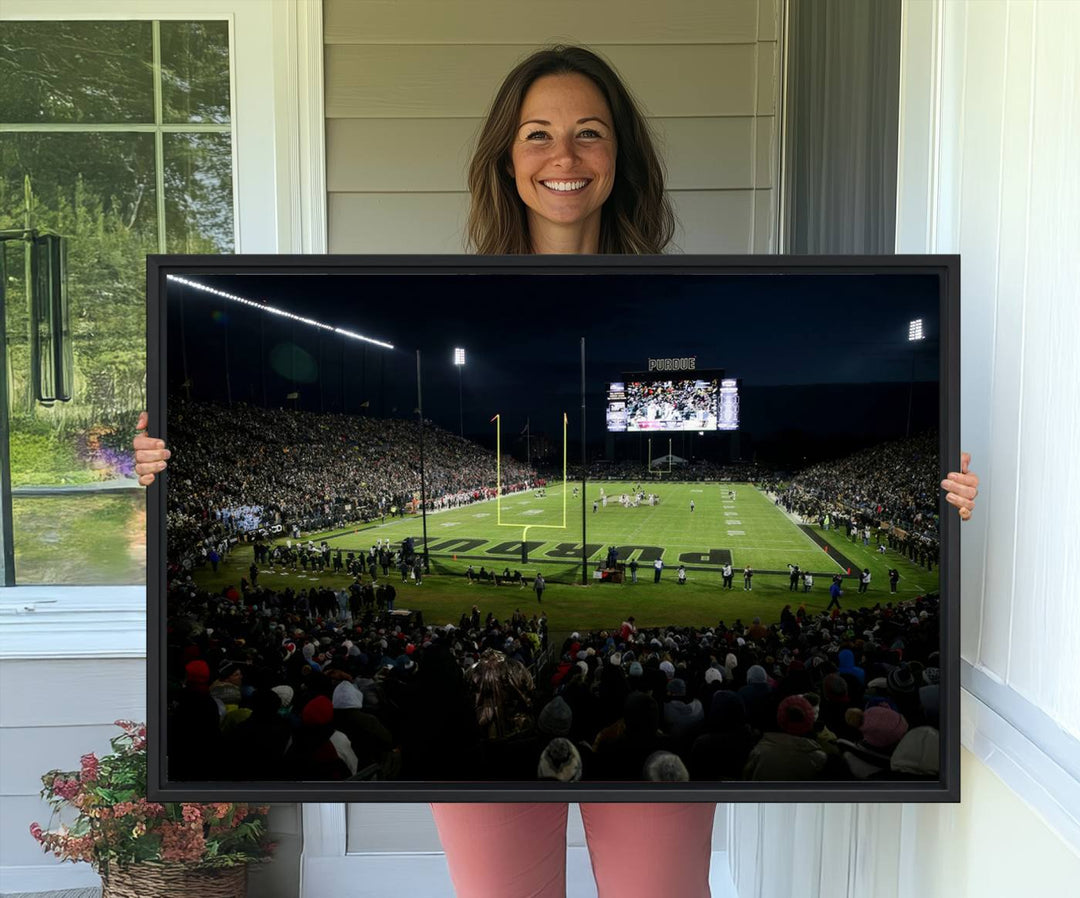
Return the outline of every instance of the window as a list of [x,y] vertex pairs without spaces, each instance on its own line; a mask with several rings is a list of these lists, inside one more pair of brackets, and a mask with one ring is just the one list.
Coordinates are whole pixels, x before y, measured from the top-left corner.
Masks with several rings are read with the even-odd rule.
[[[4,237],[3,323],[6,349],[14,556],[17,583],[128,584],[145,581],[145,496],[134,478],[130,444],[135,416],[145,404],[145,254],[157,252],[209,253],[233,252],[236,245],[229,21],[5,21],[0,47],[0,230]],[[36,401],[30,379],[30,325],[24,234],[29,230],[67,237],[67,272],[74,373],[72,401],[47,405]]]

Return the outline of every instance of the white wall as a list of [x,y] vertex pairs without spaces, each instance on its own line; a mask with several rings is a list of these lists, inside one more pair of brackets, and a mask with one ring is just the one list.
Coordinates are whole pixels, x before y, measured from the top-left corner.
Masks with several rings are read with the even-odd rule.
[[[741,897],[871,895],[882,898],[1075,893],[1080,873],[1080,694],[1076,675],[1080,622],[1076,616],[1072,573],[1080,568],[1080,483],[1076,463],[1080,441],[1080,359],[1074,345],[1080,329],[1080,160],[1080,4],[1065,0],[905,0],[903,9],[897,251],[962,254],[962,440],[984,485],[978,508],[962,535],[962,802],[957,805],[800,806],[789,813],[755,805],[732,807],[731,846],[736,883]],[[771,843],[795,846],[788,857],[763,852]]]

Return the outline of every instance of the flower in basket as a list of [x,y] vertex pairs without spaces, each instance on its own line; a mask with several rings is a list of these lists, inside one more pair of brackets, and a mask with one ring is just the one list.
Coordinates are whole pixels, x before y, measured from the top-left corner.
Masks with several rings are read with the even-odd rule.
[[75,812],[73,821],[45,831],[36,821],[29,829],[44,850],[65,861],[86,861],[106,877],[112,870],[147,864],[178,865],[208,871],[270,860],[274,847],[268,836],[268,807],[229,802],[207,803],[156,803],[146,799],[147,766],[145,725],[123,720],[115,723],[123,732],[110,741],[114,752],[99,758],[92,754],[83,755],[79,771],[69,772],[53,770],[43,775],[41,796],[53,807],[52,826],[60,812]]

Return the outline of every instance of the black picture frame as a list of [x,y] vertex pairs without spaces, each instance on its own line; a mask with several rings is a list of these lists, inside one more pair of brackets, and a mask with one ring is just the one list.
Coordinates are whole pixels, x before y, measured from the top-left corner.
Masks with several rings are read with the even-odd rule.
[[[148,796],[155,801],[480,802],[562,801],[707,802],[958,802],[960,798],[960,523],[954,509],[940,497],[941,677],[940,719],[941,765],[938,781],[862,781],[676,783],[422,782],[176,782],[166,778],[165,544],[167,472],[148,491],[147,640]],[[165,305],[167,276],[310,273],[519,275],[586,274],[794,274],[799,275],[906,274],[935,276],[939,284],[939,465],[942,476],[958,466],[960,455],[960,257],[955,255],[842,256],[463,256],[239,255],[235,256],[155,255],[147,256],[148,407],[151,433],[168,441],[166,384],[167,346]]]

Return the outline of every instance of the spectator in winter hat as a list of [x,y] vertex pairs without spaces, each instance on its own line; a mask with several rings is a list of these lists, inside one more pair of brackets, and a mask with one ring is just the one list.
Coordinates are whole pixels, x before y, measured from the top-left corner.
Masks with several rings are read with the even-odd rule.
[[573,717],[570,705],[560,696],[556,696],[542,708],[538,718],[538,728],[541,734],[553,737],[566,736],[570,733]]
[[687,698],[686,682],[679,678],[675,678],[668,683],[668,697],[664,704],[662,712],[662,729],[671,736],[677,751],[688,750],[691,743],[701,732],[705,716],[701,701],[695,697],[691,699]]
[[860,667],[855,666],[854,659],[854,653],[849,649],[843,649],[838,654],[838,672],[842,675],[854,677],[860,685],[865,684],[865,671]]
[[764,731],[777,729],[776,716],[777,700],[769,683],[765,669],[759,665],[752,665],[747,672],[747,684],[737,692],[745,707],[750,725],[756,729]]
[[170,776],[178,780],[212,780],[221,745],[219,702],[209,695],[209,668],[205,661],[195,660],[185,664],[185,683],[169,716],[168,745]]
[[657,751],[647,758],[643,767],[644,778],[653,782],[686,782],[690,780],[688,770],[679,756],[669,751]]
[[582,759],[576,747],[567,739],[563,737],[558,737],[551,740],[541,754],[537,768],[537,777],[541,780],[551,780],[561,782],[578,782],[582,776]]
[[873,748],[881,750],[891,750],[899,741],[908,730],[908,722],[899,712],[883,706],[876,706],[868,709],[863,713],[863,719],[860,729],[863,741]]
[[364,710],[364,694],[352,682],[342,681],[335,687],[332,700],[333,710],[333,724],[336,730],[345,736],[354,755],[357,770],[364,770],[374,763],[382,770],[389,754],[394,747],[394,740],[390,732],[379,719]]
[[356,757],[343,734],[338,733],[339,739],[334,739],[336,731],[333,722],[334,711],[332,701],[324,695],[315,695],[304,706],[301,712],[302,727],[295,735],[286,755],[286,767],[297,780],[342,780],[356,772]]
[[923,717],[922,710],[919,704],[917,681],[911,670],[904,664],[893,669],[887,676],[887,691],[895,702],[898,710],[911,722],[921,722]]
[[809,733],[813,725],[812,720],[813,710],[803,696],[788,696],[781,705],[782,711],[778,711],[778,718],[789,730],[782,732],[766,732],[750,752],[743,773],[746,778],[759,781],[776,780],[806,780],[815,778],[823,772],[828,761],[828,756],[818,741],[810,736],[794,733],[790,730],[804,730]]
[[925,777],[938,777],[940,762],[939,733],[937,729],[927,726],[912,728],[902,737],[890,759],[890,767],[893,772]]
[[809,701],[802,695],[792,695],[783,699],[780,703],[777,716],[778,723],[782,731],[791,735],[800,736],[810,735],[814,730],[815,712]]

